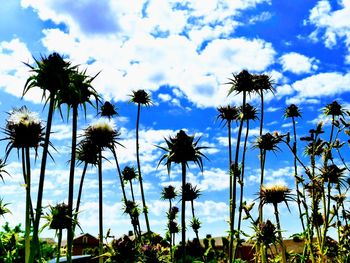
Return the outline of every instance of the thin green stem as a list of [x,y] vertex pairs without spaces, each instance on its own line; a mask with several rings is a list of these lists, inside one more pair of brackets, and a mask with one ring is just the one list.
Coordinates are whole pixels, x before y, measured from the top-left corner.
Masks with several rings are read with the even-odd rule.
[[[69,182],[68,205],[68,215],[71,220],[73,217],[73,206],[74,184],[74,180],[75,164],[76,154],[77,132],[77,124],[78,112],[78,108],[77,106],[73,106],[72,125],[72,133],[71,150],[70,169]],[[73,260],[71,258],[72,256],[72,251],[74,234],[73,229],[74,229],[73,225],[71,221],[68,227],[67,232],[67,262],[69,263]]]
[[282,236],[280,223],[278,210],[277,203],[274,203],[274,210],[276,221],[278,234],[280,242],[281,247],[281,251],[282,261],[283,263],[287,263],[286,256],[286,248],[283,241],[283,237]]
[[26,208],[25,229],[25,262],[28,263],[30,259],[30,234],[31,222],[30,217],[31,205],[31,183],[30,162],[30,158],[29,147],[25,147],[25,154],[26,158],[25,162],[26,172],[26,180],[25,184],[26,192]]
[[34,262],[34,258],[38,257],[39,259],[41,258],[40,254],[39,235],[39,225],[42,213],[42,204],[44,184],[45,174],[47,161],[49,142],[51,130],[53,114],[54,110],[55,98],[55,93],[50,93],[50,100],[48,114],[46,127],[45,138],[43,148],[41,165],[40,172],[38,188],[37,202],[35,218],[33,228],[33,241],[34,245],[32,247],[33,250],[31,254],[31,262]]
[[[103,253],[103,197],[102,170],[102,151],[103,150],[99,149],[98,167],[98,171],[99,191],[99,256],[101,256]],[[103,263],[103,259],[102,257],[99,257],[99,263]]]
[[182,242],[182,262],[185,262],[186,254],[186,223],[185,221],[186,203],[183,193],[184,195],[184,191],[186,183],[186,163],[184,162],[181,163],[182,173],[182,196],[181,203],[182,201],[181,214],[181,224]]
[[137,119],[136,126],[136,152],[138,171],[139,177],[139,181],[141,193],[143,208],[143,212],[145,216],[145,219],[147,231],[149,234],[151,231],[148,218],[148,210],[145,199],[145,195],[143,187],[143,180],[142,176],[141,169],[139,154],[139,126],[140,116],[141,106],[139,102],[138,105]]
[[73,222],[73,233],[75,232],[76,222],[77,224],[77,219],[80,207],[82,192],[85,177],[88,164],[89,163],[85,162],[84,165],[82,173],[79,187],[77,200],[76,205],[75,213]]
[[57,250],[56,263],[59,263],[60,262],[60,258],[61,254],[60,252],[62,240],[62,231],[63,233],[62,229],[59,229],[58,232],[58,239]]

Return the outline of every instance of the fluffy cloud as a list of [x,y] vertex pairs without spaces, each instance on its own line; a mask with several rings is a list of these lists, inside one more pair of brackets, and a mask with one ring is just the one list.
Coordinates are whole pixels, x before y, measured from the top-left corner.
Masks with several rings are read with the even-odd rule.
[[[316,5],[310,12],[310,14],[308,22],[311,24],[316,26],[316,29],[310,36],[314,41],[318,41],[319,36],[324,42],[327,48],[331,48],[335,46],[339,40],[344,40],[345,45],[348,47],[350,54],[350,25],[348,21],[350,14],[350,1],[344,0],[338,1],[340,8],[333,11],[330,1],[326,0],[320,0]],[[350,62],[347,55],[345,59],[346,62]]]
[[333,96],[337,95],[350,91],[350,73],[344,74],[339,73],[335,72],[329,73],[322,73],[308,77],[298,81],[294,82],[292,85],[293,90],[297,92],[297,94],[291,98],[287,99],[287,103],[294,103],[299,104],[304,102],[313,103],[317,102],[315,99],[327,96]]
[[316,59],[312,58],[309,58],[301,54],[293,52],[285,54],[284,55],[280,57],[280,63],[282,64],[283,70],[284,71],[289,71],[296,74],[306,73],[310,73],[313,70],[317,70]]

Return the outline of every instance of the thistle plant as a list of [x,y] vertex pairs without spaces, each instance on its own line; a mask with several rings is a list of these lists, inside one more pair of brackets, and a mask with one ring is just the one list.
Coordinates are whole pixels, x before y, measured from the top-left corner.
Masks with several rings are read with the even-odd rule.
[[282,252],[281,250],[282,256],[282,262],[285,263],[287,262],[286,257],[286,249],[283,240],[281,232],[280,220],[279,219],[278,204],[284,202],[289,210],[288,201],[293,201],[294,199],[290,189],[288,187],[281,185],[273,185],[269,186],[262,186],[260,190],[259,196],[260,200],[260,205],[263,206],[266,204],[272,204],[274,207],[276,221],[279,240],[281,246]]
[[30,148],[34,148],[36,154],[41,143],[44,139],[43,126],[37,114],[30,112],[24,105],[23,107],[16,109],[9,113],[9,117],[6,121],[6,126],[4,130],[6,136],[8,136],[4,139],[9,141],[6,148],[6,158],[8,157],[12,149],[16,148],[18,152],[21,151],[22,155],[22,167],[26,194],[25,227],[25,263],[29,262],[30,258],[30,236],[31,222],[34,216],[31,198],[31,175]]
[[4,203],[3,198],[0,198],[0,216],[4,217],[5,214],[10,213],[12,212],[6,207],[9,205],[8,203]]
[[62,204],[58,204],[55,206],[51,206],[49,207],[50,211],[43,218],[47,221],[42,228],[48,227],[52,229],[56,230],[56,234],[58,238],[57,251],[56,259],[56,263],[60,262],[60,258],[61,252],[60,254],[62,239],[62,235],[63,229],[69,229],[72,219],[71,221],[69,210],[69,206],[64,203],[60,203]]
[[[233,246],[233,242],[235,231],[235,226],[234,228],[235,221],[236,199],[237,185],[237,181],[239,178],[239,156],[241,139],[243,127],[243,120],[240,120],[238,133],[237,138],[236,148],[234,161],[231,165],[230,173],[233,173],[232,192],[232,202],[230,202],[230,232],[229,230],[230,235],[229,258],[229,263],[235,260],[234,250]],[[245,108],[247,96],[255,92],[253,80],[253,75],[246,70],[242,70],[239,74],[233,74],[233,78],[229,78],[229,82],[225,83],[231,86],[228,93],[228,96],[234,93],[237,95],[242,93],[243,98],[242,107]]]
[[[77,134],[78,109],[80,105],[86,112],[86,105],[89,104],[96,108],[97,108],[99,97],[96,91],[91,84],[98,74],[93,77],[91,77],[86,74],[86,70],[80,71],[77,69],[69,73],[69,85],[64,89],[59,90],[57,94],[57,105],[59,109],[62,117],[61,108],[63,104],[67,105],[67,120],[69,116],[70,110],[72,110],[72,133],[70,165],[69,183],[68,196],[68,205],[70,216],[72,219],[73,210],[74,178],[75,170]],[[67,258],[69,262],[71,260],[72,246],[72,242],[74,237],[73,228],[72,224],[67,231]],[[93,97],[95,100],[95,105],[92,99]]]
[[[167,167],[168,173],[170,173],[172,163],[181,164],[182,172],[182,189],[184,189],[186,184],[186,167],[188,166],[188,162],[193,161],[203,172],[203,162],[202,158],[206,156],[200,151],[208,147],[201,146],[197,146],[200,139],[194,141],[194,136],[190,136],[186,134],[184,130],[180,130],[175,137],[171,137],[165,140],[167,147],[157,146],[167,152],[161,158],[158,165],[164,160]],[[186,242],[186,227],[185,214],[186,204],[185,199],[182,195],[181,204],[181,220],[182,242],[182,256],[184,261],[186,254],[185,244]]]
[[113,104],[108,101],[105,101],[103,105],[101,106],[100,110],[99,114],[100,112],[101,117],[108,117],[106,118],[110,119],[114,116],[118,116],[117,110]]
[[[99,150],[98,146],[92,143],[91,141],[87,140],[83,140],[77,145],[76,154],[76,158],[78,162],[78,164],[80,163],[84,163],[84,165],[80,181],[79,186],[78,194],[75,208],[75,212],[74,221],[77,222],[77,215],[78,217],[81,202],[82,192],[87,168],[89,164],[93,166],[97,166],[99,162],[98,159],[98,150]],[[75,231],[75,225],[73,225],[73,234]]]
[[228,141],[229,161],[228,165],[229,171],[229,201],[230,205],[229,207],[229,211],[230,219],[232,216],[232,211],[231,207],[233,202],[232,193],[233,195],[233,173],[231,172],[232,158],[232,139],[231,137],[232,131],[231,127],[232,121],[237,121],[238,119],[238,111],[237,107],[228,105],[229,106],[221,107],[217,108],[219,114],[217,115],[217,119],[220,119],[222,124],[223,123],[227,126],[228,132]]
[[[129,183],[132,197],[132,201],[135,202],[135,199],[133,185],[132,181],[138,178],[138,175],[136,170],[135,167],[131,167],[127,166],[122,170],[122,176],[123,182]],[[141,232],[139,221],[139,218],[137,218],[137,225],[134,226],[134,231],[136,236],[138,236],[142,233]],[[128,200],[124,200],[125,203]],[[132,217],[131,220],[133,221]]]
[[149,94],[144,90],[140,89],[141,90],[133,91],[131,97],[130,102],[136,103],[138,108],[137,112],[136,129],[136,153],[138,172],[139,178],[139,182],[141,194],[143,208],[143,212],[145,217],[147,232],[151,233],[148,216],[148,209],[146,203],[145,195],[143,185],[143,178],[142,176],[141,167],[139,149],[139,125],[140,121],[141,105],[144,106],[148,106],[152,105],[152,102]]
[[29,68],[32,74],[26,81],[23,92],[23,96],[27,94],[31,90],[36,87],[37,87],[43,90],[43,94],[42,98],[45,99],[45,106],[49,101],[49,106],[46,124],[46,128],[42,154],[38,190],[36,210],[35,218],[33,226],[33,240],[34,244],[33,248],[32,259],[36,258],[39,254],[39,225],[42,212],[42,199],[43,193],[48,150],[50,142],[51,126],[55,106],[57,102],[57,95],[58,91],[67,88],[70,82],[69,77],[74,68],[72,67],[70,62],[65,61],[62,56],[57,53],[53,53],[46,57],[41,57],[41,61],[34,58],[36,66],[25,63]]
[[191,186],[193,185],[191,183],[187,183],[184,185],[186,186],[181,189],[181,195],[184,200],[187,201],[191,202],[192,219],[191,224],[190,222],[191,227],[195,233],[197,240],[199,240],[199,238],[198,231],[201,225],[201,223],[197,217],[195,216],[194,201],[199,198],[200,194],[201,191],[195,186]]
[[295,183],[297,195],[297,202],[300,218],[302,228],[305,233],[305,230],[304,215],[308,218],[308,212],[306,208],[305,213],[302,210],[301,203],[301,199],[303,199],[303,195],[305,198],[305,193],[306,192],[302,193],[299,188],[300,183],[302,183],[303,179],[298,173],[297,158],[297,144],[296,123],[296,118],[301,118],[301,113],[299,107],[294,104],[290,104],[285,110],[284,115],[285,118],[289,118],[292,120],[293,130],[293,147],[292,145],[293,159],[294,171]]
[[175,189],[176,188],[171,185],[167,186],[169,187],[164,187],[161,193],[161,199],[164,200],[168,200],[169,202],[168,217],[168,221],[167,226],[168,224],[168,229],[170,245],[170,254],[171,262],[173,262],[173,235],[170,230],[171,223],[174,219],[175,220],[176,213],[172,212],[172,208],[173,208],[172,204],[172,200],[174,200],[177,196],[178,195]]
[[[98,165],[97,163],[98,170],[99,192],[99,255],[103,255],[103,195],[102,180],[103,182],[102,173],[102,151],[106,149],[114,149],[116,143],[119,135],[120,135],[118,131],[115,130],[111,124],[105,121],[101,120],[101,121],[94,123],[84,130],[84,142],[90,143],[94,145],[98,148]],[[104,262],[101,256],[99,259],[100,263]]]

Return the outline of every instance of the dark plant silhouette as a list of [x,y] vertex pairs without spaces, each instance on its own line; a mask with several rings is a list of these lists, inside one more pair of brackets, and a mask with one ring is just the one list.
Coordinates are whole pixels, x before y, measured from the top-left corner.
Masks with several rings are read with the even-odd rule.
[[39,146],[44,139],[43,126],[36,113],[32,113],[24,106],[18,109],[15,109],[11,112],[9,114],[4,131],[7,137],[4,139],[9,140],[6,149],[6,159],[13,148],[16,148],[18,152],[21,151],[22,155],[22,166],[24,181],[26,192],[25,229],[25,263],[29,262],[30,258],[30,234],[31,224],[34,215],[31,198],[31,175],[30,148],[34,148],[36,155]]
[[142,90],[133,91],[131,97],[130,102],[136,103],[138,108],[137,112],[136,131],[136,154],[138,170],[139,181],[141,193],[142,202],[143,208],[143,212],[145,216],[145,220],[146,224],[147,232],[151,233],[148,216],[148,209],[146,203],[145,195],[143,185],[143,179],[141,169],[140,159],[139,148],[139,125],[140,121],[141,105],[144,106],[150,106],[152,103],[151,99],[149,95],[146,91],[141,89]]
[[42,213],[42,199],[44,187],[45,174],[47,161],[49,143],[50,139],[52,120],[55,106],[57,102],[57,93],[61,90],[67,88],[70,82],[69,77],[74,68],[72,67],[70,62],[65,61],[62,56],[57,53],[53,53],[46,57],[41,57],[41,60],[35,59],[36,67],[26,63],[25,64],[29,67],[32,74],[26,81],[23,92],[23,96],[30,90],[37,87],[43,90],[43,94],[42,98],[45,99],[45,105],[49,102],[48,114],[46,124],[45,137],[42,154],[38,190],[36,210],[35,219],[33,225],[33,241],[35,245],[32,246],[33,249],[32,258],[37,258],[40,254],[39,238],[38,233],[40,220]]
[[[180,130],[175,137],[171,137],[168,139],[164,139],[167,145],[166,149],[165,147],[157,146],[161,149],[168,152],[162,156],[158,164],[159,165],[164,159],[168,170],[168,173],[170,173],[172,163],[181,164],[182,172],[182,189],[184,189],[186,184],[186,167],[188,166],[188,162],[192,161],[199,166],[200,170],[203,171],[203,162],[202,158],[206,157],[201,151],[208,147],[199,146],[197,145],[200,138],[196,141],[194,141],[194,136],[189,136],[182,130]],[[185,247],[186,241],[186,232],[185,211],[186,205],[185,198],[182,197],[181,210],[181,220],[182,242],[182,248],[183,262],[187,254],[186,253]]]

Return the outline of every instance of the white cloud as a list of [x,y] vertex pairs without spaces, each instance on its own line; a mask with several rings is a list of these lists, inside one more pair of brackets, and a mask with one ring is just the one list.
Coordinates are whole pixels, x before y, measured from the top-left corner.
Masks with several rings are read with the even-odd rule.
[[282,65],[283,69],[283,71],[289,71],[296,74],[307,73],[309,73],[314,70],[317,70],[317,60],[314,58],[309,58],[301,54],[295,52],[291,52],[281,56],[279,60]]
[[[310,38],[316,42],[320,37],[324,42],[326,47],[333,48],[339,41],[343,41],[349,52],[350,52],[350,26],[349,22],[350,12],[350,5],[349,1],[345,0],[338,1],[340,8],[337,10],[332,10],[332,6],[328,0],[322,0],[317,2],[316,6],[311,10],[308,22],[316,26],[316,30],[310,34]],[[345,61],[348,61],[347,57]]]
[[293,97],[288,99],[287,102],[288,104],[292,103],[296,104],[305,103],[316,103],[319,101],[317,99],[327,96],[333,96],[341,94],[350,91],[350,73],[344,74],[334,72],[328,73],[322,73],[311,76],[295,82],[291,85],[294,91],[298,93]]

